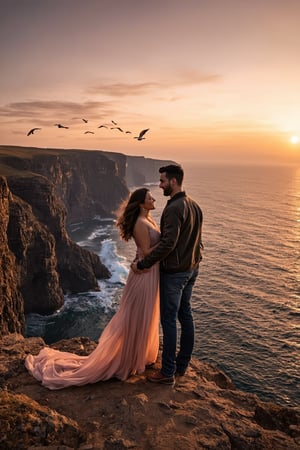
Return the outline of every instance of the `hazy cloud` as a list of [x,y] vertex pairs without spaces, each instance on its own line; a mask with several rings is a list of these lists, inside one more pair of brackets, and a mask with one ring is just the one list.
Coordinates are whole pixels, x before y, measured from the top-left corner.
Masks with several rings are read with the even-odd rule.
[[161,88],[161,84],[154,82],[147,82],[143,83],[138,83],[134,84],[124,83],[102,84],[97,86],[91,87],[87,90],[88,93],[93,94],[100,94],[104,95],[120,97],[125,96],[137,96],[145,94],[152,90]]
[[117,83],[107,84],[105,83],[94,86],[87,89],[87,93],[92,94],[100,94],[115,97],[134,96],[138,96],[163,89],[173,89],[182,86],[186,86],[207,83],[214,83],[218,82],[223,78],[219,74],[201,73],[194,71],[188,71],[176,76],[169,80],[151,81],[140,83]]
[[213,83],[221,81],[223,77],[221,75],[212,73],[203,73],[195,71],[186,71],[181,74],[178,78],[177,83],[175,79],[173,88],[177,86],[175,85],[193,85],[207,83]]
[[31,100],[27,101],[11,103],[6,105],[0,106],[0,116],[2,117],[18,119],[32,119],[36,120],[40,123],[45,123],[45,120],[71,120],[78,115],[79,118],[83,117],[96,118],[100,120],[105,116],[113,114],[114,110],[110,102],[87,101],[82,103],[62,101],[46,101]]

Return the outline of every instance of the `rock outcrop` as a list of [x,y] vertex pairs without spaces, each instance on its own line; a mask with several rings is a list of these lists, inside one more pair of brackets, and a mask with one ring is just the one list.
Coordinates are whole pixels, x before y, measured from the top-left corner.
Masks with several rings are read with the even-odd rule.
[[[152,384],[146,381],[146,376],[150,369],[143,374],[131,377],[125,382],[114,380],[56,391],[50,391],[40,385],[25,369],[24,360],[28,353],[36,354],[45,344],[41,338],[24,338],[18,334],[4,336],[0,343],[0,448],[6,450],[48,448],[55,450],[63,449],[98,450],[116,449],[159,450],[179,449],[208,450],[300,450],[300,408],[289,408],[261,401],[254,395],[239,391],[225,374],[213,366],[194,359],[184,377],[177,377],[175,387]],[[86,338],[75,338],[52,344],[54,348],[83,355],[89,354],[97,344]]]
[[22,332],[24,327],[24,307],[23,298],[19,289],[18,282],[18,274],[16,268],[16,260],[15,256],[9,247],[7,230],[10,217],[9,203],[12,199],[12,196],[8,188],[7,183],[5,178],[0,176],[0,336],[10,333],[17,332]]
[[109,272],[101,263],[97,255],[80,247],[69,238],[66,229],[66,209],[62,201],[55,193],[54,185],[46,177],[34,174],[26,177],[7,177],[9,186],[16,198],[23,197],[18,203],[19,207],[11,207],[11,219],[8,229],[10,247],[16,256],[20,267],[28,268],[30,273],[21,273],[27,284],[21,288],[25,302],[25,312],[37,312],[41,314],[51,313],[63,304],[63,293],[70,292],[79,292],[98,289],[97,278],[109,278]]

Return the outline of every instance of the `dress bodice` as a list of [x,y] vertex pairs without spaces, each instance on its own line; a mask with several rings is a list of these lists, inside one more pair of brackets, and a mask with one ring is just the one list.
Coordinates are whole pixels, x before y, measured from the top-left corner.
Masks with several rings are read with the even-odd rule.
[[[160,231],[152,226],[148,226],[148,229],[150,237],[150,246],[152,247],[158,243],[160,239]],[[137,256],[139,259],[144,257],[142,256],[144,256],[142,251],[140,247],[137,246]]]
[[158,243],[160,239],[160,233],[158,229],[151,227],[149,227],[150,241],[150,243],[151,247]]

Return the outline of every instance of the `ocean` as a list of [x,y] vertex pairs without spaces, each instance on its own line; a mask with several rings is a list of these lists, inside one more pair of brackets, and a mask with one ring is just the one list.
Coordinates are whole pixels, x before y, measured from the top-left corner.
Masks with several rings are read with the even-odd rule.
[[[194,289],[193,308],[196,330],[195,348],[193,356],[216,366],[225,372],[239,389],[256,394],[263,400],[287,406],[300,406],[300,185],[300,168],[292,167],[200,166],[185,166],[184,190],[201,205],[204,217],[203,233],[204,257],[200,267],[200,273]],[[63,338],[85,336],[97,340],[103,329],[118,307],[121,294],[135,250],[133,242],[125,243],[120,240],[112,218],[96,217],[88,222],[71,224],[69,231],[70,237],[80,245],[97,253],[113,274],[110,280],[99,282],[101,291],[66,296],[64,307],[51,316],[45,317],[34,314],[26,316],[26,336],[42,336],[48,344]],[[155,173],[153,182],[148,185],[156,200],[156,206],[153,217],[158,221],[167,199],[159,188]]]

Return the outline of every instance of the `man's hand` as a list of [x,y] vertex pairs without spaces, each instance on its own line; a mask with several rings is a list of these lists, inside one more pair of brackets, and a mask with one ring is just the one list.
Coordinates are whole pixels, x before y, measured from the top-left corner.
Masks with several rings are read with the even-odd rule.
[[137,262],[135,259],[131,264],[131,266],[130,266],[133,272],[137,274],[141,274],[146,272],[147,270],[148,269],[144,270],[141,270],[137,268]]

